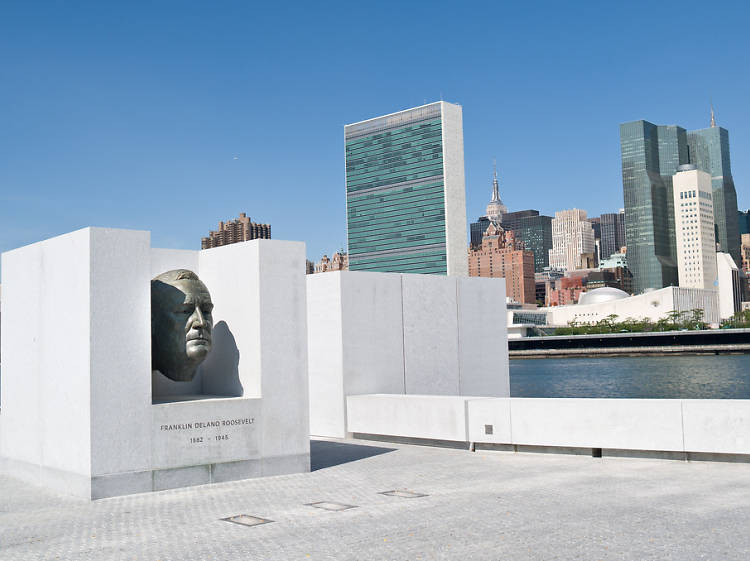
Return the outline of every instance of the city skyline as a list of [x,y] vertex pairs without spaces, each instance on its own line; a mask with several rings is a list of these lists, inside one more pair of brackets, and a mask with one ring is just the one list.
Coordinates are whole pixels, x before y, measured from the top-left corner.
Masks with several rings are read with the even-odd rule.
[[[231,5],[220,11],[187,2],[179,12],[156,6],[146,16],[137,6],[106,7],[95,3],[37,8],[20,3],[8,5],[0,22],[0,47],[12,54],[3,69],[4,138],[0,139],[0,252],[89,225],[151,230],[155,245],[188,248],[219,220],[246,208],[274,225],[274,238],[306,240],[311,259],[346,243],[342,125],[442,99],[462,105],[464,116],[467,221],[485,213],[493,158],[497,158],[503,202],[511,211],[536,207],[544,216],[572,206],[586,209],[591,217],[622,208],[617,124],[634,119],[680,124],[690,130],[708,128],[710,98],[714,103],[717,125],[730,130],[739,208],[750,208],[750,161],[750,118],[744,108],[750,81],[735,65],[733,53],[745,51],[750,43],[733,8],[722,6],[699,12],[654,5],[648,21],[624,5],[601,11],[550,6],[541,19],[531,7],[507,6],[425,11],[422,5],[384,6],[378,12],[349,6],[344,15],[327,10],[290,12]],[[639,44],[631,34],[649,36],[667,18],[676,29],[692,26],[700,15],[701,24],[723,31],[722,41],[677,32],[669,44]],[[712,80],[675,96],[675,85],[685,76],[681,52],[692,52],[691,64],[712,69]],[[357,21],[383,28],[384,47],[357,42]],[[449,46],[433,42],[435,28],[450,25],[459,41]],[[643,69],[657,56],[664,71],[655,76]],[[408,48],[417,54],[418,63],[402,55]],[[632,87],[648,79],[649,89]]]

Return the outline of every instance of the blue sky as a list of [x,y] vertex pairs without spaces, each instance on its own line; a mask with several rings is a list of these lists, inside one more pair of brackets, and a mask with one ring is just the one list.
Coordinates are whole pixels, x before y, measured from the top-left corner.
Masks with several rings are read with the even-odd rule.
[[618,124],[641,118],[660,124],[679,124],[691,130],[709,125],[709,99],[713,99],[718,123],[729,130],[733,171],[740,209],[750,207],[750,128],[749,9],[743,3],[691,2],[371,2],[265,3],[243,2],[5,2],[0,5],[0,252],[89,225],[151,230],[154,247],[197,248],[209,229],[245,210],[255,221],[271,223],[274,238],[307,241],[310,259],[346,245],[343,125],[441,99],[463,105],[468,220],[481,215],[491,192],[492,159],[497,157],[503,201],[513,210],[536,208],[545,213],[576,206],[594,216],[622,207]]

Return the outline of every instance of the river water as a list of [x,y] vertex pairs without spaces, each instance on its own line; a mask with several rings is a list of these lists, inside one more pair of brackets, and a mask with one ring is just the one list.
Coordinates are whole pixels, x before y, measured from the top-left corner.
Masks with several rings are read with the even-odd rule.
[[701,355],[693,356],[538,359],[510,360],[511,396],[516,397],[555,397],[622,398],[750,399],[750,355]]

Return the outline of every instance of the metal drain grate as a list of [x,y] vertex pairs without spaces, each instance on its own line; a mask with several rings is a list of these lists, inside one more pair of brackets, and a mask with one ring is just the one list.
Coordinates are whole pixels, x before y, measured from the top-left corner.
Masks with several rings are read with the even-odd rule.
[[340,511],[347,510],[353,508],[358,508],[354,505],[350,505],[332,502],[320,501],[322,502],[308,503],[307,502],[306,506],[310,506],[327,510],[332,511]]
[[380,492],[379,494],[404,498],[413,498],[424,497],[429,496],[426,494],[418,493],[406,490],[390,490],[392,491]]
[[264,519],[259,517],[243,514],[230,517],[221,519],[221,520],[245,526],[256,526],[268,523],[275,522],[272,520]]

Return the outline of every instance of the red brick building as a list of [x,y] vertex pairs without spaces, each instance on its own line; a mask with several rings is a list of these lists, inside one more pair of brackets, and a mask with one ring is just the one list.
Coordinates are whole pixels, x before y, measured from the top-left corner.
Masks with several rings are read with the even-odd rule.
[[553,281],[547,281],[551,284],[547,287],[546,296],[546,306],[561,306],[575,304],[577,303],[581,293],[585,292],[585,277],[580,276],[574,277],[565,277],[557,279]]
[[513,231],[504,231],[501,227],[491,223],[483,235],[481,247],[469,250],[469,276],[500,278],[505,278],[507,295],[516,302],[532,304],[536,303],[534,268],[534,252],[525,249],[522,241],[516,239]]

